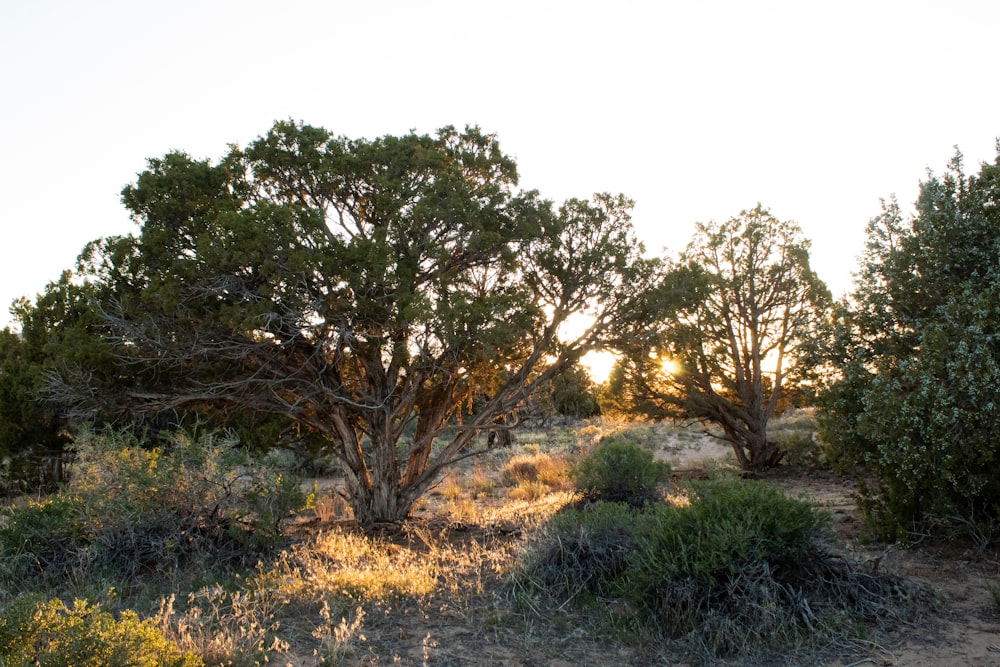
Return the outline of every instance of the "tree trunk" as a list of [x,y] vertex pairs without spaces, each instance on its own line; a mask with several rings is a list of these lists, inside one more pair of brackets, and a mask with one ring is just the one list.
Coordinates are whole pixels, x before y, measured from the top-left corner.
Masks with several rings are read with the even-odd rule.
[[351,465],[346,472],[347,501],[352,510],[357,524],[365,530],[381,524],[399,523],[406,519],[415,500],[413,489],[403,483],[400,462],[396,449],[397,444],[387,433],[381,433],[359,445],[360,459],[358,469]]
[[406,495],[401,489],[393,489],[385,485],[381,485],[371,488],[364,485],[355,485],[349,484],[348,495],[348,502],[351,508],[358,526],[366,530],[385,524],[397,524],[403,522],[408,516],[413,504],[413,500],[407,500]]
[[421,494],[415,484],[403,485],[399,475],[386,475],[372,470],[367,482],[351,473],[347,473],[347,500],[358,526],[365,530],[388,524],[399,524],[407,519],[414,503]]
[[760,471],[776,467],[784,456],[784,453],[776,442],[770,441],[767,437],[766,419],[760,418],[751,423],[747,424],[747,430],[742,435],[741,442],[733,442],[734,450],[738,449],[737,454],[737,459],[742,469],[750,471]]
[[425,452],[419,450],[406,462],[400,460],[397,448],[398,444],[390,435],[364,442],[362,450],[360,471],[347,465],[346,476],[347,501],[354,515],[357,525],[365,530],[388,524],[399,524],[407,519],[414,504],[432,484],[435,476],[427,474],[430,465]]
[[758,434],[752,433],[746,444],[747,460],[745,468],[749,470],[758,471],[776,467],[783,457],[784,453],[776,442],[767,440],[766,431]]

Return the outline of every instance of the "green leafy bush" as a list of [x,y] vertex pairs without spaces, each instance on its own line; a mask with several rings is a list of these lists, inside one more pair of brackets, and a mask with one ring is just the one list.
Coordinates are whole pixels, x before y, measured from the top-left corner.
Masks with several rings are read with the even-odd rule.
[[195,654],[183,652],[173,643],[168,641],[152,619],[141,620],[133,610],[122,611],[117,620],[111,613],[77,599],[70,609],[61,600],[41,601],[28,597],[17,601],[0,620],[0,663],[8,667],[28,667],[38,665],[49,667],[197,667],[204,664]]
[[78,496],[54,495],[39,501],[32,501],[21,507],[8,507],[0,511],[0,554],[3,558],[0,570],[0,585],[9,590],[15,589],[25,580],[42,573],[56,578],[69,574],[78,564],[80,547],[86,544],[90,538],[85,504]]
[[71,481],[63,491],[46,499],[0,512],[0,551],[4,556],[0,579],[15,590],[42,577],[53,581],[73,572],[75,576],[105,572],[120,581],[155,572],[158,578],[168,578],[185,564],[251,563],[279,543],[279,521],[291,512],[304,506],[306,499],[295,479],[267,461],[253,458],[230,441],[209,435],[193,440],[178,435],[169,448],[145,449],[130,435],[85,433],[78,437]]
[[599,415],[601,411],[597,398],[598,389],[591,378],[587,370],[581,364],[577,363],[566,367],[563,371],[552,378],[550,385],[550,399],[555,412],[565,417],[583,419]]
[[1000,465],[1000,401],[995,400],[1000,390],[1000,229],[1000,156],[991,164],[983,163],[978,174],[966,175],[958,153],[943,176],[932,176],[922,183],[914,214],[905,218],[895,200],[885,205],[881,214],[868,223],[866,248],[853,295],[843,303],[832,333],[828,359],[835,379],[822,395],[821,430],[824,440],[835,446],[838,463],[862,465],[876,482],[862,490],[864,516],[880,537],[908,542],[935,529],[967,531],[974,540],[989,534],[1000,517]]
[[[50,405],[39,401],[37,393],[44,374],[46,351],[53,349],[50,332],[44,327],[35,326],[26,315],[26,307],[24,301],[13,304],[11,314],[21,322],[21,333],[16,333],[8,328],[0,329],[0,495],[12,495],[52,490],[59,481],[57,461],[67,440],[63,434],[57,411]],[[41,307],[51,306],[51,299]]]
[[572,469],[571,476],[578,491],[589,501],[625,502],[631,504],[642,504],[655,498],[658,485],[667,480],[670,474],[670,466],[665,462],[654,461],[652,453],[625,437],[614,435],[602,438],[591,452]]
[[825,637],[853,630],[860,623],[887,624],[900,617],[888,601],[917,600],[903,581],[860,571],[844,559],[829,556],[821,545],[829,519],[828,515],[761,482],[731,479],[692,482],[687,488],[688,503],[659,503],[636,507],[621,503],[596,502],[561,512],[552,519],[544,536],[530,551],[516,580],[525,594],[549,596],[558,609],[572,602],[579,604],[599,603],[603,610],[614,609],[613,620],[639,626],[644,634],[659,632],[665,639],[684,640],[690,650],[705,657],[791,649],[807,643],[810,632]]

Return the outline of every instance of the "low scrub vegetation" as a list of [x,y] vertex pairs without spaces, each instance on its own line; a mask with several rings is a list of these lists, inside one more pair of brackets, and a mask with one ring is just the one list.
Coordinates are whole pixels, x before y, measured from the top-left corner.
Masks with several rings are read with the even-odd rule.
[[814,468],[829,468],[832,464],[830,447],[817,438],[817,421],[813,409],[809,408],[792,409],[771,421],[768,431],[768,437],[778,444],[784,455],[784,462],[793,465],[798,465]]
[[600,501],[568,508],[554,517],[526,556],[514,581],[518,594],[533,608],[563,609],[570,605],[602,612],[613,627],[647,636],[651,632],[667,641],[681,641],[686,652],[708,658],[792,650],[851,637],[858,627],[889,625],[910,613],[906,603],[920,597],[898,578],[867,572],[842,558],[835,557],[823,546],[829,517],[804,501],[792,499],[764,483],[724,477],[687,483],[676,501],[641,504]]
[[76,459],[69,484],[60,493],[5,510],[0,515],[0,549],[4,556],[0,573],[0,581],[7,592],[31,591],[47,585],[56,586],[67,577],[101,588],[105,580],[119,586],[142,580],[169,580],[179,572],[230,565],[250,565],[280,543],[279,522],[293,511],[304,507],[307,499],[292,476],[263,460],[255,460],[230,441],[210,436],[194,439],[178,435],[167,448],[144,449],[133,436],[85,433],[76,440]]
[[565,490],[570,487],[569,473],[570,467],[566,458],[539,451],[535,447],[535,451],[515,455],[509,458],[500,471],[502,483],[509,488],[507,494],[509,498],[516,500],[536,500],[554,491]]
[[625,502],[632,505],[641,505],[655,499],[658,486],[668,479],[671,467],[665,462],[655,461],[651,452],[641,447],[628,437],[620,435],[605,436],[573,469],[571,475],[576,488],[586,501]]
[[[586,662],[612,648],[643,663],[665,650],[694,659],[790,649],[865,635],[908,613],[899,596],[924,599],[905,582],[870,572],[829,554],[822,546],[827,517],[805,502],[789,499],[768,485],[725,476],[683,483],[669,480],[669,468],[647,449],[676,438],[668,427],[593,422],[536,434],[533,444],[488,455],[453,470],[412,522],[365,533],[343,520],[332,479],[312,488],[329,502],[309,502],[287,470],[295,461],[251,457],[219,436],[178,437],[161,448],[145,448],[132,436],[81,434],[70,483],[59,493],[7,507],[0,516],[0,635],[3,664],[29,664],[53,652],[52,664],[192,665],[341,664],[392,658],[405,665],[433,661],[443,624],[496,635],[496,644],[519,642],[524,655],[569,650]],[[588,633],[571,648],[551,641],[567,613]],[[128,650],[137,662],[116,662],[118,653]],[[405,638],[417,634],[418,656]],[[93,664],[78,656],[104,656]]]
[[42,601],[28,595],[14,604],[0,620],[0,663],[8,667],[29,667],[39,665],[50,667],[200,667],[205,663],[191,652],[183,651],[165,637],[152,619],[141,620],[134,611],[125,610],[117,618],[109,612],[78,599],[70,606],[57,599]]

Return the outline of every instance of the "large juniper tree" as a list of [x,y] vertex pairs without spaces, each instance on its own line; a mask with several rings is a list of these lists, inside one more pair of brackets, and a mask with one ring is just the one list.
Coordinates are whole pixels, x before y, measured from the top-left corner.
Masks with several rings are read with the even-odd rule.
[[[123,193],[123,201],[142,228],[136,237],[106,239],[90,245],[82,260],[91,281],[102,285],[100,307],[119,364],[121,393],[87,392],[85,378],[64,371],[50,389],[86,412],[108,398],[133,410],[195,409],[277,415],[318,436],[344,464],[350,503],[361,525],[401,520],[444,468],[477,451],[476,433],[493,427],[554,374],[594,346],[619,317],[625,293],[643,281],[643,262],[629,223],[630,202],[621,196],[599,195],[588,201],[570,200],[557,209],[534,193],[518,191],[515,162],[501,151],[495,138],[474,128],[369,140],[338,137],[321,128],[280,121],[264,136],[212,163],[175,152],[154,160]],[[586,327],[567,327],[568,317],[586,313]],[[474,415],[462,412],[476,398]]]

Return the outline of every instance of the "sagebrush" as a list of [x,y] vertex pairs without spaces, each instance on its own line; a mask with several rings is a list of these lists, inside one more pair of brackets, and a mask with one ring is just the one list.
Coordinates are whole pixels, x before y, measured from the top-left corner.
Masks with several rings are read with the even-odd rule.
[[662,461],[655,461],[651,452],[641,447],[625,435],[610,435],[603,438],[571,471],[571,476],[577,490],[589,501],[628,502],[634,504],[641,504],[655,499],[658,486],[669,478],[670,465]]
[[532,547],[514,578],[514,590],[538,610],[545,599],[557,611],[569,605],[599,609],[612,624],[648,637],[651,632],[667,641],[681,641],[686,651],[704,658],[795,650],[826,641],[849,640],[860,626],[886,627],[917,612],[911,603],[922,595],[898,578],[876,575],[830,553],[824,543],[830,517],[804,501],[792,499],[764,483],[733,478],[690,482],[676,503],[633,504],[601,501],[566,509],[551,519],[544,536]]
[[168,580],[185,566],[250,565],[281,542],[280,521],[290,513],[305,506],[307,499],[292,476],[264,460],[251,457],[231,440],[210,434],[194,440],[178,434],[169,447],[145,449],[134,436],[119,433],[97,434],[88,431],[77,436],[71,481],[61,492],[21,506],[0,510],[0,579],[8,592],[34,589],[42,583],[57,584],[71,574],[76,581],[109,579],[119,584],[136,579]]

